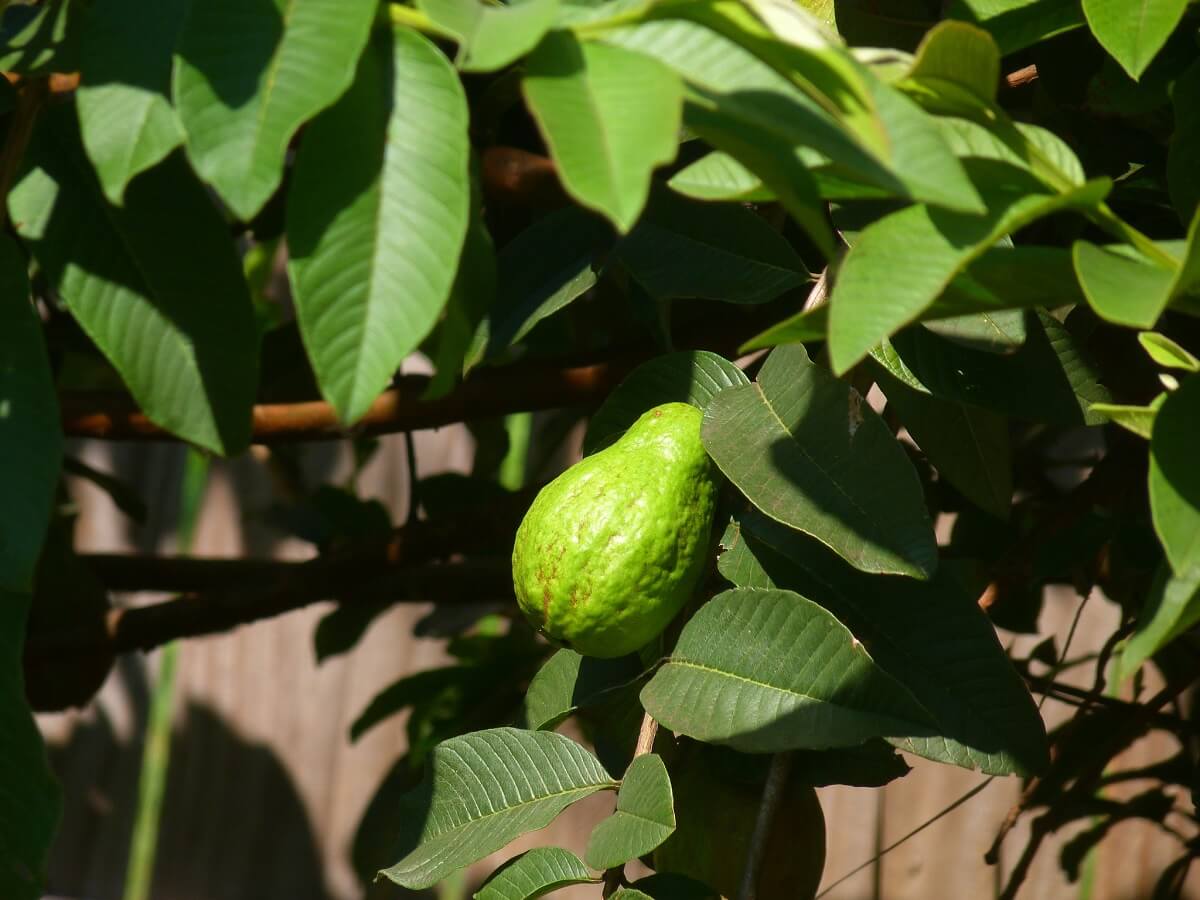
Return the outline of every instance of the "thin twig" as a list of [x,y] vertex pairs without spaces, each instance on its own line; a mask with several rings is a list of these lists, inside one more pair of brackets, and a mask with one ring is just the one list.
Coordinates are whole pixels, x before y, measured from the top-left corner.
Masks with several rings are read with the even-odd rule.
[[757,886],[773,825],[785,793],[793,759],[791,752],[781,752],[773,756],[763,791],[738,893],[738,900],[756,900]]
[[[658,723],[648,712],[644,712],[640,726],[633,757],[635,759],[652,751],[658,728]],[[606,870],[603,878],[602,897],[607,898],[619,888],[624,882],[624,863]]]

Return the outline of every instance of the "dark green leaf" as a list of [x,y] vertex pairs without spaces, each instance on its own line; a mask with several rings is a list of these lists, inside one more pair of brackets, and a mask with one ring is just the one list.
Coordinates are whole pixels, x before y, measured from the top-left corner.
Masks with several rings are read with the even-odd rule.
[[96,0],[87,10],[81,43],[80,84],[76,94],[82,139],[109,203],[120,205],[127,183],[139,173],[155,165],[184,141],[183,129],[169,99],[172,51],[187,10],[186,0],[164,0],[147,5],[136,0]]
[[584,443],[584,453],[589,455],[613,442],[643,413],[655,406],[670,402],[687,402],[703,410],[718,393],[728,388],[750,384],[744,373],[737,366],[715,353],[700,350],[680,352],[657,357],[634,370],[607,398],[590,420]]
[[874,739],[859,746],[826,750],[794,751],[791,777],[816,787],[839,785],[867,787],[880,787],[906,775],[912,769],[891,745],[880,739]]
[[1149,491],[1153,522],[1173,571],[1181,577],[1200,566],[1200,468],[1195,463],[1196,448],[1200,445],[1200,375],[1192,375],[1184,380],[1176,391],[1170,393],[1155,417],[1150,450]]
[[610,869],[650,853],[676,830],[671,783],[664,763],[658,755],[651,753],[635,757],[623,776],[614,814],[597,824],[590,836],[584,857],[588,865],[599,870]]
[[916,474],[903,450],[884,423],[853,389],[810,361],[802,345],[791,345],[773,350],[755,384],[724,390],[707,405],[702,433],[707,450],[727,477],[761,510],[778,521],[812,535],[861,570],[927,577],[936,569],[937,555],[933,532]]
[[599,703],[611,697],[620,689],[637,679],[642,670],[635,656],[610,659],[584,657],[574,651],[563,649],[557,651],[539,670],[530,683],[524,702],[524,721],[527,728],[534,730],[553,729],[569,716],[581,708]]
[[544,827],[570,804],[600,790],[616,787],[596,758],[575,742],[558,734],[498,727],[453,738],[438,745],[432,753],[429,770],[419,787],[404,798],[418,832],[408,844],[412,847],[401,860],[380,874],[410,890],[430,887],[451,873],[502,848],[521,834]]
[[568,207],[539,220],[502,249],[498,258],[498,284],[496,301],[477,329],[465,358],[464,369],[468,370],[483,361],[498,357],[511,345],[520,340],[540,321],[578,298],[597,282],[592,258],[611,236],[611,230],[598,218],[574,207]]
[[718,594],[689,619],[671,656],[642,691],[642,701],[648,713],[672,731],[747,752],[774,752],[787,749],[853,746],[878,735],[900,740],[933,734],[930,717],[901,684],[878,668],[860,642],[828,612],[809,600],[790,591],[741,588]]
[[653,200],[634,231],[617,245],[616,255],[647,292],[657,299],[697,297],[739,303],[763,303],[803,284],[810,275],[789,243],[761,217],[739,205],[697,203],[666,194]]
[[31,302],[25,260],[14,240],[4,235],[0,239],[0,497],[4,498],[0,506],[0,600],[4,599],[2,591],[27,592],[50,518],[62,454],[62,438],[54,380],[45,346],[40,321]]
[[39,900],[43,897],[50,846],[60,817],[61,791],[50,769],[40,733],[25,698],[22,673],[22,648],[30,599],[28,594],[7,592],[0,588],[0,759],[5,760],[0,772],[0,895],[9,900]]
[[0,31],[0,70],[16,72],[29,76],[51,73],[69,73],[77,70],[79,65],[80,20],[82,16],[81,4],[72,0],[50,0],[39,5],[10,3],[5,6]]
[[942,319],[932,319],[924,324],[927,329],[949,340],[970,348],[996,353],[1011,353],[1025,341],[1026,333],[1024,312],[1018,308],[993,312],[984,312]]
[[474,895],[475,900],[531,900],[573,884],[596,883],[601,880],[592,874],[578,857],[569,851],[555,847],[538,847],[516,857],[495,871]]
[[969,500],[1002,519],[1007,519],[1011,508],[1013,491],[1010,444],[1007,418],[990,411],[939,398],[913,389],[889,376],[882,385],[890,407],[940,474]]
[[80,146],[73,110],[64,106],[46,114],[26,156],[26,168],[9,196],[9,209],[19,233],[76,319],[117,369],[145,414],[160,426],[200,446],[226,455],[238,452],[248,444],[257,374],[257,333],[249,294],[227,225],[178,153],[130,183],[123,208],[107,206]]
[[801,591],[837,616],[865,644],[878,667],[906,686],[936,721],[936,737],[914,737],[890,741],[898,748],[934,760],[996,774],[1039,772],[1049,760],[1045,732],[1034,702],[1006,656],[987,617],[948,572],[940,572],[932,582],[867,575],[852,570],[815,543],[751,511],[726,531],[718,569],[735,584],[758,587],[785,587]]
[[250,3],[239,0],[206,0],[192,4],[176,53],[174,89],[175,104],[185,129],[187,153],[194,167],[241,219],[250,220],[280,185],[288,144],[300,126],[338,98],[350,85],[378,5],[370,0],[274,0]]
[[389,382],[402,361],[429,333],[446,301],[452,285],[469,218],[467,104],[458,76],[440,51],[424,37],[409,29],[380,29],[363,54],[354,84],[340,101],[311,124],[298,156],[287,209],[289,268],[302,335],[323,393],[346,423],[359,419]]
[[1121,682],[1136,673],[1144,662],[1177,637],[1200,621],[1200,567],[1193,567],[1181,575],[1173,575],[1164,565],[1157,574],[1138,620],[1137,629],[1126,642],[1120,654],[1117,677]]
[[1081,26],[1084,20],[1078,4],[1061,0],[949,0],[947,15],[975,22],[990,32],[1000,47],[1002,53],[1009,54],[1059,33]]
[[1194,162],[1200,157],[1200,61],[1196,61],[1175,81],[1171,94],[1175,127],[1170,139],[1166,173],[1172,203],[1181,221],[1188,222],[1192,220],[1200,203],[1200,172]]
[[558,166],[558,173],[565,189],[583,205],[607,216],[621,233],[631,229],[647,199],[653,169],[675,158],[682,107],[682,84],[677,74],[665,65],[646,56],[596,42],[580,43],[569,32],[549,33],[528,60],[523,86],[525,97]]

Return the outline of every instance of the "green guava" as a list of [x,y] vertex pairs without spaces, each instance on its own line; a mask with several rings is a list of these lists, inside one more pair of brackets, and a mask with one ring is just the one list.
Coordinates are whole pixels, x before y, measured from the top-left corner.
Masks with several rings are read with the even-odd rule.
[[687,601],[706,567],[718,475],[700,440],[701,410],[684,403],[668,403],[647,411],[614,444],[569,468],[539,493],[518,529],[513,554],[514,589],[521,609],[537,629],[553,641],[588,656],[615,657],[634,652],[658,636]]

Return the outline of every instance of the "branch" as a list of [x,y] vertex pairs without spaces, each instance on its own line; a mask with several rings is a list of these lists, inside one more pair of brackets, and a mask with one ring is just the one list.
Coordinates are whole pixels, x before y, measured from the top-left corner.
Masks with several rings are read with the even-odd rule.
[[[339,421],[331,405],[322,401],[258,404],[253,409],[252,442],[261,444],[338,439],[351,435],[373,435],[434,428],[457,422],[512,413],[573,406],[588,407],[598,405],[637,365],[655,355],[652,346],[628,351],[591,365],[564,366],[561,362],[533,362],[480,370],[447,395],[429,402],[420,399],[429,382],[428,376],[406,375],[376,399],[364,416],[350,429]],[[64,434],[109,440],[179,440],[140,411],[128,395],[99,392],[70,392],[59,395]],[[756,312],[746,315],[739,310],[727,317],[715,317],[702,328],[681,338],[682,347],[707,347],[732,356],[738,346],[764,326],[764,316]]]
[[792,754],[785,752],[776,754],[772,759],[759,808],[738,893],[738,900],[756,900],[758,882],[773,824],[785,793],[792,762]]

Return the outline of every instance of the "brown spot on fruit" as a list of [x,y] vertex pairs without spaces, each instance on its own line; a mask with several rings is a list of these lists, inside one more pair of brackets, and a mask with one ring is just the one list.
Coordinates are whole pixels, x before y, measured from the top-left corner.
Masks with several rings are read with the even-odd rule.
[[548,587],[543,587],[543,614],[545,622],[549,620],[549,611],[551,600],[551,594]]

